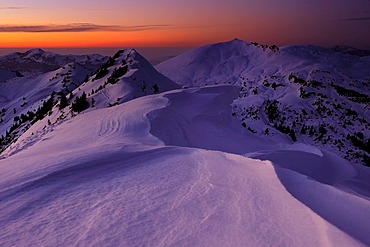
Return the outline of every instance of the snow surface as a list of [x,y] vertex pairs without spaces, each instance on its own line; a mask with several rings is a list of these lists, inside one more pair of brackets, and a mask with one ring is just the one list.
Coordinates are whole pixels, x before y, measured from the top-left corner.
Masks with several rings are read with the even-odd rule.
[[[258,246],[370,246],[369,234],[370,222],[366,220],[370,212],[369,189],[369,172],[351,165],[334,154],[321,150],[321,156],[311,148],[282,149],[280,144],[266,138],[261,140],[238,126],[237,120],[231,117],[230,102],[239,89],[229,86],[216,86],[196,89],[181,89],[138,98],[113,107],[96,109],[59,122],[55,126],[42,130],[43,122],[38,122],[22,135],[22,143],[18,152],[0,161],[0,246]],[[32,135],[32,128],[41,130]],[[253,159],[245,156],[254,152]]]
[[0,83],[3,83],[8,80],[13,78],[17,77],[16,73],[12,71],[6,69],[0,68]]

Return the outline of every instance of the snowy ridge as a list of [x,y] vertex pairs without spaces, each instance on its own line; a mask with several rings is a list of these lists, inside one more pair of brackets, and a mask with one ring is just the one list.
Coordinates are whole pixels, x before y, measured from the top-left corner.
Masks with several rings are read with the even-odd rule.
[[157,72],[151,64],[134,49],[119,50],[106,64],[102,66],[96,74],[90,77],[90,80],[84,83],[78,90],[87,93],[89,98],[94,98],[97,107],[105,107],[119,104],[138,97],[150,94],[157,93],[174,89],[179,88],[179,86],[168,78]]
[[227,84],[235,84],[239,79],[240,74],[249,66],[252,66],[251,63],[258,64],[259,60],[272,55],[278,51],[276,46],[270,46],[272,47],[258,45],[254,43],[249,43],[236,39],[226,43],[221,43],[204,46],[185,53],[174,58],[165,61],[156,66],[159,71],[179,84],[187,87],[208,85]]
[[[0,150],[2,151],[6,148],[27,130],[33,124],[37,121],[42,119],[51,112],[54,102],[46,103],[51,100],[55,101],[59,98],[61,94],[65,94],[70,92],[77,88],[92,71],[77,63],[70,63],[54,71],[41,74],[36,76],[32,75],[27,75],[23,77],[17,77],[0,84],[0,138]],[[46,110],[39,111],[42,107]]]
[[235,39],[231,41],[208,45],[200,47],[165,61],[156,66],[159,72],[167,76],[179,84],[187,87],[220,84],[237,84],[241,85],[245,76],[260,78],[266,75],[273,75],[277,74],[290,75],[287,73],[299,73],[308,74],[316,69],[323,72],[328,71],[333,74],[328,78],[348,82],[348,78],[354,81],[361,80],[368,82],[370,75],[368,68],[370,61],[370,56],[362,56],[352,55],[344,50],[328,49],[317,46],[309,45],[296,45],[283,47],[271,46]]
[[[156,245],[204,246],[209,244],[217,246],[242,246],[246,244],[272,246],[278,244],[288,246],[362,246],[370,242],[366,234],[369,224],[363,216],[369,214],[370,204],[368,197],[353,190],[344,181],[365,181],[369,178],[356,178],[356,174],[364,172],[355,168],[353,172],[335,183],[340,189],[325,184],[274,164],[220,151],[224,149],[221,142],[212,142],[214,152],[203,148],[204,138],[199,135],[186,145],[167,144],[160,133],[163,127],[158,121],[167,117],[169,113],[181,116],[178,124],[185,130],[189,120],[198,121],[202,108],[194,115],[192,106],[181,100],[190,97],[200,105],[206,106],[211,115],[194,128],[205,129],[222,138],[223,131],[219,131],[218,126],[225,125],[223,118],[231,107],[225,104],[231,100],[228,90],[236,90],[232,87],[220,86],[200,89],[179,90],[143,97],[109,108],[94,110],[78,116],[57,126],[53,131],[45,134],[42,141],[0,162],[1,176],[0,242],[9,245],[36,245],[64,243],[68,245],[131,245],[135,244]],[[326,198],[331,197],[333,202],[324,207],[332,210],[325,211],[320,202],[323,191]],[[326,158],[324,166],[338,161],[323,153]],[[290,153],[287,151],[285,162],[293,165],[296,161],[290,161]],[[244,132],[239,128],[231,128],[235,136]],[[235,140],[234,147],[242,146],[243,139]],[[265,149],[273,153],[274,145],[266,144]],[[220,119],[212,117],[221,106]],[[237,120],[230,118],[230,126],[237,126]],[[290,183],[301,185],[297,193]],[[53,234],[49,234],[51,224],[57,227]],[[345,218],[349,210],[358,214]],[[253,147],[245,147],[245,152],[253,152]],[[289,194],[291,190],[304,204]],[[176,135],[184,135],[180,127]],[[212,104],[216,97],[221,104]],[[348,207],[342,207],[344,199]],[[341,215],[329,213],[341,211]],[[349,166],[342,159],[343,166]],[[84,125],[84,132],[79,127]]]
[[[111,107],[144,95],[153,94],[178,88],[179,86],[166,77],[157,72],[148,61],[133,49],[129,49],[120,51],[106,62],[97,72],[89,77],[84,77],[88,74],[66,72],[64,67],[56,71],[50,72],[53,76],[48,82],[48,93],[49,97],[41,97],[38,92],[34,92],[44,100],[41,105],[46,107],[44,114],[28,124],[24,130],[18,132],[14,131],[7,135],[3,139],[3,149],[7,149],[2,152],[2,156],[12,155],[30,144],[41,140],[41,135],[47,130],[51,130],[56,125],[82,112],[100,108],[104,108]],[[55,88],[49,86],[51,82],[60,86],[59,82],[63,85],[62,89],[55,90]],[[12,122],[10,118],[8,125],[4,125],[4,132],[9,129]],[[27,130],[27,134],[23,135],[18,141],[17,138]],[[25,125],[22,120],[20,127]],[[61,82],[60,76],[65,76]],[[77,84],[72,81],[74,80],[80,83]],[[37,77],[35,81],[40,81]],[[61,102],[64,97],[64,103]],[[16,120],[13,126],[17,124]]]

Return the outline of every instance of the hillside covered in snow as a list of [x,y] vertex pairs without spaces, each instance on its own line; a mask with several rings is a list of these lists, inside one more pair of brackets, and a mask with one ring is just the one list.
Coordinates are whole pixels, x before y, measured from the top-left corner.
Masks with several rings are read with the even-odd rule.
[[[13,142],[38,120],[42,120],[61,97],[70,93],[82,84],[88,77],[96,72],[96,68],[98,68],[108,60],[97,54],[98,60],[90,61],[85,65],[80,58],[89,56],[65,56],[46,52],[36,49],[21,54],[15,53],[0,58],[0,60],[7,64],[8,69],[0,69],[0,72],[4,71],[7,73],[0,73],[0,81],[3,80],[0,84],[0,151],[3,151],[9,144]],[[44,72],[45,67],[41,65],[35,65],[37,72],[32,67],[28,68],[23,76],[17,69],[24,64],[28,64],[30,59],[34,59],[36,56],[38,59],[37,64],[44,64],[43,59],[46,59],[45,63],[50,65],[50,58],[53,62],[54,69],[49,68]],[[15,59],[15,64],[6,62],[10,58]],[[68,62],[78,60],[80,62]],[[64,56],[68,59],[63,60]],[[26,58],[22,58],[26,54]]]
[[185,87],[228,84],[240,87],[239,97],[233,102],[233,116],[239,120],[244,128],[257,135],[264,135],[270,138],[278,140],[284,136],[292,141],[305,143],[326,148],[353,162],[370,166],[370,116],[369,112],[370,98],[370,56],[352,49],[338,47],[331,49],[308,45],[280,47],[246,42],[237,39],[229,42],[209,45],[201,47],[159,64],[156,68],[162,73]]
[[0,246],[200,246],[370,246],[369,228],[370,202],[370,171],[368,167],[369,145],[369,57],[344,48],[328,49],[310,46],[277,47],[235,40],[229,42],[201,47],[164,62],[154,67],[134,49],[120,50],[112,57],[101,62],[97,70],[75,61],[65,64],[54,70],[17,76],[8,68],[4,68],[4,82],[0,84],[0,135],[1,139],[0,168]]

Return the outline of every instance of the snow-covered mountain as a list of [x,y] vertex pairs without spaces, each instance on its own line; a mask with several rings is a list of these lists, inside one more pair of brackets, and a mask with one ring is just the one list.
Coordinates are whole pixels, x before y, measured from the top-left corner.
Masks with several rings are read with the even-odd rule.
[[239,81],[241,73],[248,68],[252,68],[267,60],[271,56],[278,52],[278,46],[271,46],[259,45],[255,43],[249,43],[236,39],[229,42],[220,43],[208,45],[187,52],[158,64],[156,67],[158,71],[172,79],[177,83],[186,87],[211,85],[224,84],[229,84],[234,85]]
[[[0,129],[1,139],[0,151],[8,148],[3,155],[15,152],[27,143],[28,135],[22,134],[29,129],[30,134],[42,133],[45,128],[50,127],[62,120],[72,117],[88,109],[105,108],[120,104],[141,96],[152,94],[179,88],[177,84],[156,71],[148,61],[133,49],[120,50],[111,58],[94,74],[89,77],[89,70],[79,64],[73,63],[51,72],[34,77],[30,76],[23,79],[16,80],[0,85],[4,104],[1,122],[3,123]],[[20,88],[16,92],[13,88]],[[37,121],[41,122],[33,126]],[[22,136],[18,142],[15,141]]]
[[[288,46],[280,48],[274,45],[270,46],[253,42],[247,42],[237,39],[231,41],[208,45],[200,47],[165,61],[156,66],[159,72],[167,76],[179,84],[187,87],[220,84],[237,84],[242,85],[243,81],[242,75],[258,77],[269,75],[297,72],[304,73],[315,72],[315,70],[329,71],[333,74],[331,79],[336,79],[344,81],[360,79],[364,80],[369,79],[370,73],[368,69],[370,61],[370,56],[360,56],[350,54],[349,50],[355,50],[347,47],[346,49],[337,47],[332,49],[326,49],[321,47],[310,45],[304,45]],[[365,51],[361,51],[366,55]]]
[[97,107],[105,107],[119,104],[142,96],[172,90],[180,87],[168,78],[159,73],[149,62],[134,49],[119,50],[113,57],[109,59],[107,63],[100,68],[95,75],[91,76],[78,90],[78,91],[87,93],[88,98],[94,98],[96,108]]
[[233,115],[240,120],[243,127],[257,135],[265,135],[273,139],[283,135],[294,142],[298,141],[312,145],[319,145],[357,163],[370,165],[370,117],[369,113],[370,95],[370,56],[361,56],[349,54],[347,48],[343,51],[330,49],[307,45],[282,47],[262,45],[238,40],[201,47],[164,62],[157,66],[158,70],[181,85],[186,86],[196,86],[226,84],[236,85],[240,87],[239,98],[233,102]]
[[29,75],[12,78],[0,84],[0,150],[3,151],[8,145],[16,140],[20,136],[35,122],[44,118],[49,112],[54,105],[52,101],[56,101],[60,98],[62,94],[68,94],[81,85],[84,80],[92,73],[91,70],[78,63],[70,63],[56,70],[36,75]]
[[100,55],[96,54],[86,55],[64,55],[56,54],[51,52],[47,52],[41,49],[32,49],[22,53],[18,52],[14,53],[0,57],[0,68],[5,68],[11,70],[18,71],[23,74],[34,73],[43,73],[55,70],[72,62],[79,63],[90,70],[95,72],[107,59],[107,57]]
[[[9,137],[0,158],[0,246],[11,246],[174,246],[368,246],[370,223],[366,216],[370,214],[370,171],[359,158],[344,155],[336,146],[339,140],[341,150],[353,149],[366,155],[366,146],[360,146],[369,139],[368,110],[369,86],[368,82],[367,57],[355,56],[313,46],[295,46],[280,48],[235,40],[230,42],[207,46],[172,59],[155,68],[133,49],[119,51],[93,74],[79,63],[70,63],[56,70],[39,75],[15,77],[0,85],[0,115],[3,119],[1,130]],[[211,58],[201,63],[203,51]]]

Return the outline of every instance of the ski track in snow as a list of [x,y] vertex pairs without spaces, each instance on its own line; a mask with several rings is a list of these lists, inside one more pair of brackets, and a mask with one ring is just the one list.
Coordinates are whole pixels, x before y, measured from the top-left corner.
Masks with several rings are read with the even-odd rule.
[[[370,225],[365,219],[370,207],[368,200],[319,182],[296,171],[287,163],[287,171],[272,162],[248,158],[241,154],[259,150],[264,144],[267,158],[276,156],[274,143],[250,143],[254,136],[239,130],[228,114],[233,88],[225,86],[198,89],[178,90],[141,98],[114,107],[87,112],[59,125],[51,132],[44,135],[43,140],[18,153],[0,161],[0,246],[7,246],[247,246],[361,246],[370,242],[366,232]],[[342,199],[361,212],[352,217],[341,207],[335,207]],[[322,190],[332,202],[321,203]],[[331,214],[330,207],[341,209],[342,214]],[[341,172],[332,182],[341,182]],[[294,154],[298,150],[284,150]],[[308,156],[321,157],[308,152]],[[347,215],[341,220],[343,214]]]
[[101,119],[99,122],[100,129],[98,134],[100,135],[98,136],[111,135],[112,135],[118,132],[121,128],[121,121],[111,116],[110,116],[107,118]]

